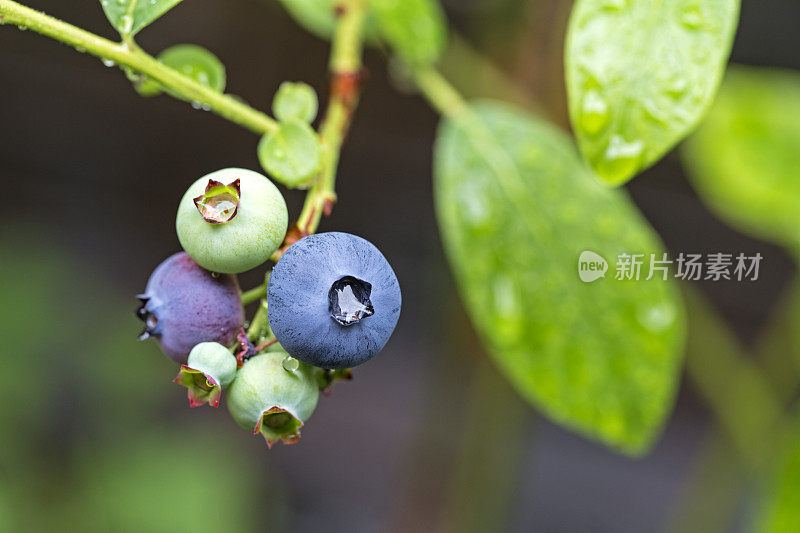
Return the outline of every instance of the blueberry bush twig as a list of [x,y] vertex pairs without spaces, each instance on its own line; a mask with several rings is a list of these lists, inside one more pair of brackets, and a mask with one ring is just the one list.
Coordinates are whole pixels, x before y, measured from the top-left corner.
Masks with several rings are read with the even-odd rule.
[[103,60],[110,61],[145,75],[151,78],[187,100],[203,105],[216,114],[259,134],[271,133],[277,130],[277,122],[265,114],[232,97],[213,90],[198,82],[165,65],[143,51],[130,41],[117,43],[94,34],[10,0],[0,0],[0,23],[14,24],[52,38],[91,54]]
[[332,48],[329,66],[331,79],[329,100],[319,133],[323,153],[321,170],[312,184],[297,222],[288,234],[285,243],[273,256],[273,260],[277,261],[290,245],[298,239],[315,232],[323,214],[329,214],[336,200],[334,188],[340,150],[348,131],[359,99],[364,73],[362,62],[363,32],[366,13],[365,0],[348,0],[338,5],[336,13],[338,20],[332,40]]

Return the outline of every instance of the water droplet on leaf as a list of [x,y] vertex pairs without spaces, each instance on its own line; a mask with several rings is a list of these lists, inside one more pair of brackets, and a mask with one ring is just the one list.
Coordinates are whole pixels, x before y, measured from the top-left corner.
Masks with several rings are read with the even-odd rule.
[[585,94],[581,107],[580,124],[583,129],[591,135],[599,133],[608,123],[609,117],[608,105],[598,92],[594,90],[590,90]]
[[680,17],[680,21],[683,26],[689,29],[694,30],[701,28],[704,24],[704,18],[701,10],[699,6],[692,6],[683,11]]
[[637,319],[645,328],[654,333],[660,333],[672,326],[675,321],[676,315],[675,310],[672,305],[664,304],[649,306],[639,309],[637,313]]
[[639,169],[641,159],[644,149],[644,144],[642,140],[626,141],[621,135],[613,135],[610,140],[606,150],[602,155],[601,159],[597,167],[599,172],[608,182],[615,183],[620,183],[633,175]]
[[618,11],[623,9],[627,7],[627,0],[606,0],[602,7],[608,10]]

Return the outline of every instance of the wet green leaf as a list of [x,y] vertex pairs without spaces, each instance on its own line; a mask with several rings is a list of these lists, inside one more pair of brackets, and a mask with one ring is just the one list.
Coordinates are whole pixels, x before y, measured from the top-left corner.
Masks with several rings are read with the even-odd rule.
[[295,83],[291,82],[283,82],[280,86],[274,98],[272,106],[273,112],[276,118],[281,121],[287,121],[295,119],[308,123],[312,122],[316,116],[318,111],[318,100],[317,95],[313,88],[307,84],[300,82]]
[[755,526],[752,530],[762,533],[794,533],[800,530],[800,427],[795,420],[795,429],[782,441],[777,453],[769,454],[773,459],[772,472],[763,490],[762,508],[758,514]]
[[447,38],[447,20],[438,0],[370,0],[370,5],[377,19],[380,34],[403,60],[413,65],[428,65],[437,61],[445,47]]
[[[567,136],[552,126],[515,108],[495,103],[483,103],[457,123],[447,120],[439,131],[435,152],[435,194],[437,215],[451,266],[472,321],[502,371],[519,392],[559,423],[632,454],[647,450],[672,407],[684,342],[684,313],[681,300],[672,282],[660,279],[617,281],[611,272],[619,254],[655,254],[661,259],[662,244],[623,190],[605,188],[586,169]],[[579,280],[577,263],[583,251],[593,251],[611,264],[608,274],[590,283]]]
[[108,19],[116,30],[124,37],[133,36],[141,30],[178,4],[182,0],[100,0],[101,5]]
[[566,77],[571,121],[582,153],[603,180],[611,184],[622,184],[657,161],[696,126],[712,102],[719,85],[730,51],[739,13],[739,0],[682,0],[655,2],[648,0],[577,0],[570,19],[565,54]]
[[728,72],[717,100],[708,117],[683,148],[682,155],[693,183],[703,199],[719,216],[741,230],[759,237],[778,242],[795,249],[800,245],[800,181],[797,174],[800,162],[800,73],[791,71],[738,67]]
[[301,187],[307,184],[313,178],[321,163],[321,149],[319,141],[313,129],[306,123],[296,119],[281,123],[278,132],[263,136],[258,146],[258,157],[263,168],[277,181],[289,187]]
[[[226,69],[220,60],[211,52],[200,46],[189,44],[181,44],[167,48],[158,55],[158,59],[163,63],[195,81],[223,93],[226,85]],[[156,81],[145,78],[135,86],[138,93],[143,96],[154,96],[161,93],[161,87]]]

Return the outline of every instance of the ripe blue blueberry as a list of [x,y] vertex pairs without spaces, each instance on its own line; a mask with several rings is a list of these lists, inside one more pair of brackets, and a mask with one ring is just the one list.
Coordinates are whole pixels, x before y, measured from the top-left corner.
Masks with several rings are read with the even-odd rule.
[[181,252],[171,256],[159,265],[150,276],[145,293],[138,296],[141,303],[136,315],[146,324],[139,339],[155,338],[166,355],[177,362],[185,363],[192,348],[201,342],[215,342],[225,345],[231,344],[242,326],[244,315],[240,289],[236,277],[231,275],[215,275],[199,266],[187,253]]
[[332,232],[307,236],[294,244],[286,251],[271,273],[267,290],[269,324],[279,343],[292,356],[308,364],[329,369],[349,368],[369,360],[383,348],[395,328],[401,310],[401,292],[396,276],[388,262],[376,247],[362,238],[346,233]]

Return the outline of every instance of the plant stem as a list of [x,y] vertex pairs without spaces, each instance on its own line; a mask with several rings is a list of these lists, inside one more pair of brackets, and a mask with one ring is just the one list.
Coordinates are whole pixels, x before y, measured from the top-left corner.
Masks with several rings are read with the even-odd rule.
[[242,303],[243,305],[247,305],[265,296],[267,285],[265,281],[263,284],[253,288],[243,293],[241,297]]
[[109,60],[151,78],[172,92],[188,100],[207,107],[216,114],[259,134],[271,133],[277,131],[278,125],[274,120],[265,114],[229,96],[223,94],[197,82],[160,62],[130,43],[116,43],[17,3],[10,0],[0,0],[0,23],[15,24],[21,28],[27,28],[46,36],[50,37],[105,60]]
[[418,68],[412,70],[414,79],[417,85],[433,108],[443,115],[451,119],[456,120],[464,117],[470,112],[468,105],[459,93],[439,72],[432,68]]
[[295,225],[288,233],[283,246],[272,257],[276,262],[289,246],[304,236],[316,232],[323,214],[328,215],[336,202],[335,185],[336,174],[341,148],[348,132],[359,97],[363,78],[362,66],[363,44],[363,30],[366,13],[366,6],[364,0],[344,0],[337,8],[338,21],[332,41],[332,47],[329,65],[331,76],[330,94],[319,134],[322,147],[322,169],[308,192],[300,215]]
[[262,299],[259,307],[254,316],[246,333],[251,342],[258,343],[266,336],[270,335],[268,319],[268,309],[266,299]]

